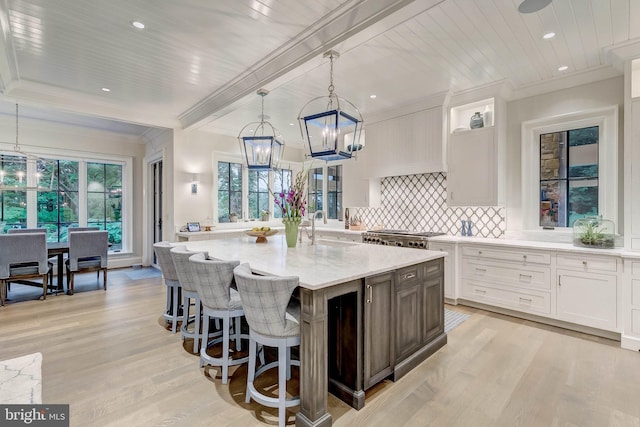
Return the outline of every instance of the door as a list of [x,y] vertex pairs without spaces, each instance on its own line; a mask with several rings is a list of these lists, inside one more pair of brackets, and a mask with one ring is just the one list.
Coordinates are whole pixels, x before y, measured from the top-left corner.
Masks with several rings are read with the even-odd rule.
[[[155,243],[163,240],[162,206],[163,188],[162,186],[163,164],[162,160],[151,164],[152,172],[153,202],[152,225],[153,223],[153,243]],[[156,256],[154,251],[154,258],[153,263],[157,264]]]
[[392,272],[365,278],[364,311],[364,390],[369,388],[392,374],[394,366],[393,323],[394,310],[393,305],[393,298],[394,282]]

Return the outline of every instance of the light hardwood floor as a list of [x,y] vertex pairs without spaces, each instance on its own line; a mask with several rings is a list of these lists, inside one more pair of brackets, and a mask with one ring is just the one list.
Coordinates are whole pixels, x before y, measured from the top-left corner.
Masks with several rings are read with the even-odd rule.
[[[124,275],[110,272],[108,292],[104,292],[92,284],[72,296],[50,296],[44,301],[37,300],[11,303],[0,309],[0,360],[35,352],[43,353],[43,402],[48,403],[70,403],[71,426],[264,426],[277,424],[277,410],[244,403],[245,366],[233,370],[229,386],[222,386],[217,369],[199,369],[198,357],[188,351],[192,341],[182,342],[179,335],[166,330],[161,314],[165,303],[165,290],[160,278],[131,281]],[[451,308],[473,315],[450,333],[448,344],[420,366],[396,383],[386,382],[368,392],[364,409],[356,411],[330,396],[330,410],[336,426],[640,426],[640,354],[618,348],[620,343],[457,305]],[[294,424],[295,409],[288,413],[288,425]],[[96,275],[88,275],[91,284]]]

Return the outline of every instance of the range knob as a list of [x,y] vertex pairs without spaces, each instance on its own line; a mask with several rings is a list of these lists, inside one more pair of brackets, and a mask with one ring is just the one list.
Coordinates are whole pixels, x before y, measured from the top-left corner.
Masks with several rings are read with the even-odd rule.
[[403,246],[402,242],[395,242],[395,244],[396,246],[401,247]]
[[420,242],[419,245],[420,248],[426,248],[426,243],[424,242]]

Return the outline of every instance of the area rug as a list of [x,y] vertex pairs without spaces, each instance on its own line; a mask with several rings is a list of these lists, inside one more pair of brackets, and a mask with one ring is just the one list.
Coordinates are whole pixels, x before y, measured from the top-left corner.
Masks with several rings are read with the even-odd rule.
[[41,373],[42,353],[34,353],[7,360],[0,361],[0,404],[42,404],[41,390],[42,386]]
[[137,280],[150,278],[161,277],[162,274],[160,270],[152,267],[146,267],[148,268],[134,269],[130,270],[125,273],[130,280]]
[[458,326],[470,317],[470,315],[456,311],[445,308],[445,333],[448,333],[456,327]]

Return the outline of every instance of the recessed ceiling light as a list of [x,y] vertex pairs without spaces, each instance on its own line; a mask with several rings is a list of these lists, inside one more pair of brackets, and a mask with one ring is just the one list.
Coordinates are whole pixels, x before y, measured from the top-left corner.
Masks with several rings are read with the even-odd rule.
[[569,67],[565,65],[561,65],[563,66],[558,67],[558,71],[566,71]]
[[144,29],[145,27],[145,26],[142,22],[138,21],[133,21],[132,24],[135,28],[140,29]]
[[369,96],[371,97],[369,98],[373,99],[377,98],[377,95],[373,94]]
[[294,123],[289,123],[289,126],[294,126]]
[[553,32],[547,32],[541,37],[546,40],[547,40],[551,39],[555,37],[555,33]]
[[106,87],[102,87],[101,90],[105,92],[109,92],[111,91],[110,89]]

